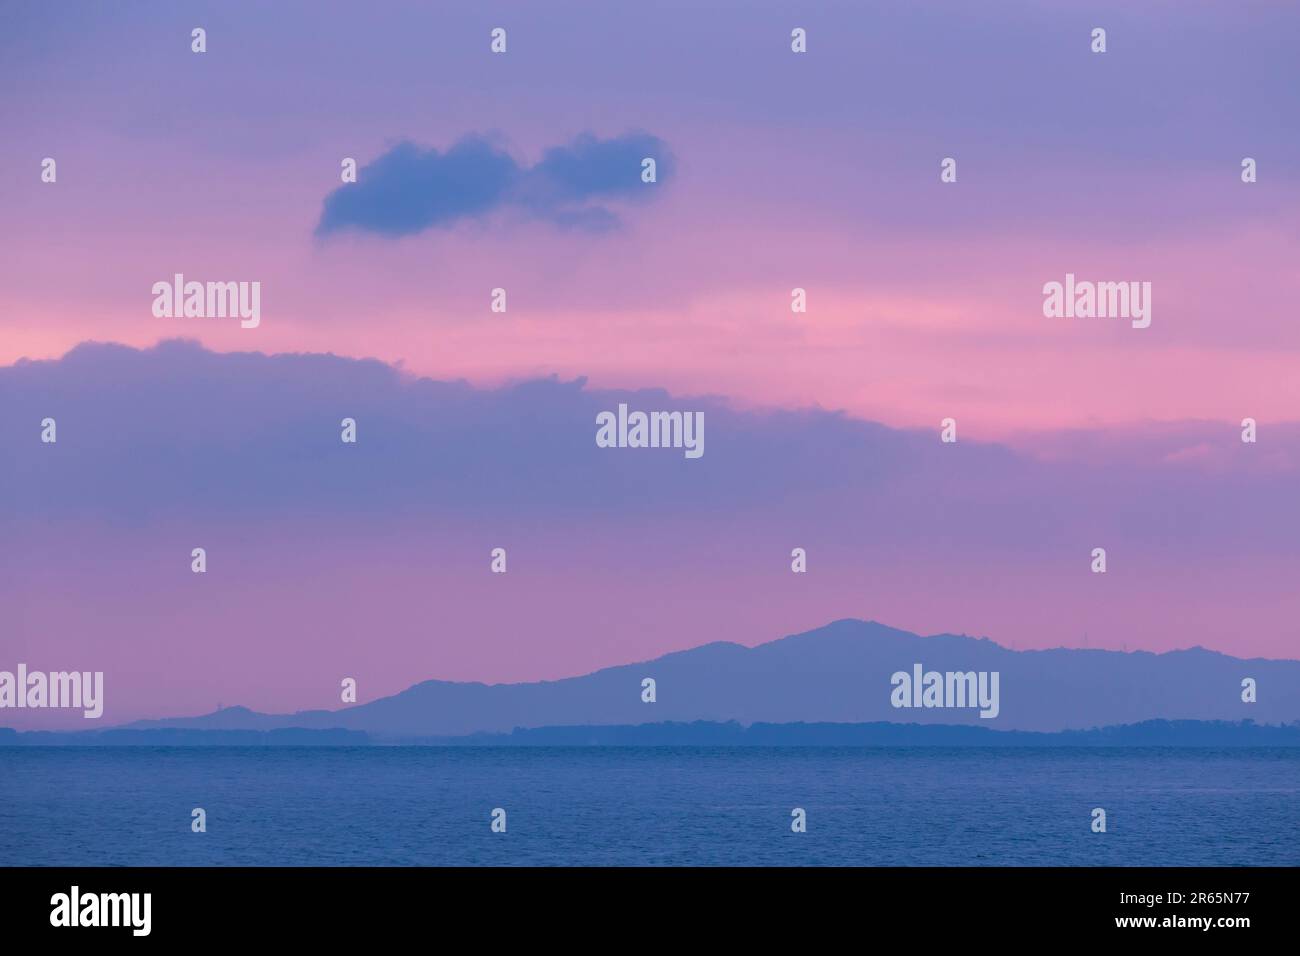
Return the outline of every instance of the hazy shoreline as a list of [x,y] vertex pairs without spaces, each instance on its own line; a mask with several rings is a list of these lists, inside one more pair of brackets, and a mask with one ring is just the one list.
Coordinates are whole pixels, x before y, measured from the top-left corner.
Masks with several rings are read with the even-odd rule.
[[0,727],[0,747],[61,746],[305,746],[581,747],[718,746],[765,747],[1276,747],[1300,747],[1300,724],[1266,725],[1249,722],[1154,720],[1108,727],[1050,732],[999,730],[977,726],[877,722],[867,723],[806,723],[670,722],[628,725],[557,726],[516,729],[509,733],[481,733],[459,736],[391,736],[341,728],[284,728],[268,730],[213,730],[194,728],[112,729],[80,731],[20,731]]

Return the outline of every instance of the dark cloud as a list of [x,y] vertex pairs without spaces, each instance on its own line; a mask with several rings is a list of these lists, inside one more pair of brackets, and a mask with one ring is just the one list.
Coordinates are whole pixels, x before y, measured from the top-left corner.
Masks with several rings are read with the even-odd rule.
[[510,210],[563,227],[598,231],[616,227],[619,218],[603,201],[646,199],[655,189],[641,180],[642,160],[647,157],[656,159],[658,187],[672,175],[674,162],[665,142],[648,133],[629,133],[607,140],[585,133],[568,144],[548,149],[536,165],[524,166],[486,137],[471,134],[442,152],[403,141],[359,171],[357,183],[342,185],[326,197],[316,232],[319,236],[350,229],[394,237],[417,234],[427,229],[452,226],[457,221],[482,219],[499,210]]
[[[1268,458],[1243,456],[1235,422],[1148,428],[1135,446],[1102,447],[1072,435],[1073,461],[1042,461],[998,445],[969,441],[943,446],[937,430],[898,430],[828,411],[740,411],[721,399],[675,396],[661,390],[596,390],[579,380],[540,379],[492,389],[410,376],[382,362],[323,355],[218,354],[186,341],[170,341],[148,350],[86,343],[57,361],[23,362],[0,370],[0,497],[0,535],[8,519],[141,521],[170,514],[208,521],[326,516],[331,523],[421,516],[472,523],[488,520],[556,526],[585,522],[626,529],[684,520],[702,526],[827,527],[879,554],[959,556],[977,562],[998,549],[1025,556],[1083,541],[1130,542],[1200,554],[1293,553],[1300,514],[1294,503],[1300,427],[1269,424]],[[596,415],[622,402],[634,409],[698,411],[705,413],[705,455],[689,461],[679,449],[602,449],[595,446]],[[46,415],[58,419],[58,444],[40,443],[40,422]],[[357,419],[359,444],[340,443],[340,420]],[[1175,449],[1208,449],[1208,454],[1174,454]]]

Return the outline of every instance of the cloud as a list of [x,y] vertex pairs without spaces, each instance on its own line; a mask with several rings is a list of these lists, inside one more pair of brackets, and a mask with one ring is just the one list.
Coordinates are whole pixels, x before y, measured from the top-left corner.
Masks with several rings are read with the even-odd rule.
[[[1175,550],[1213,560],[1222,553],[1292,553],[1300,515],[1294,505],[1300,426],[1271,425],[1266,456],[1243,454],[1236,429],[1215,424],[1173,426],[1167,443],[1148,435],[1133,447],[1092,445],[1076,434],[1070,460],[1051,460],[972,440],[943,446],[936,430],[899,430],[824,410],[738,410],[722,399],[678,396],[658,389],[608,390],[548,377],[491,389],[412,376],[382,362],[315,354],[214,353],[187,341],[168,341],[148,350],[86,343],[56,361],[24,362],[0,370],[0,494],[22,506],[0,513],[0,519],[134,521],[178,516],[204,523],[329,515],[336,522],[435,520],[475,526],[485,522],[648,529],[685,520],[698,527],[835,528],[840,539],[870,543],[871,552],[918,558],[939,554],[977,562],[996,551],[1020,560],[1097,541]],[[622,402],[634,409],[700,411],[705,415],[705,455],[690,461],[677,449],[601,449],[595,445],[596,415]],[[1221,470],[1168,458],[1167,450],[1204,443],[1237,463]],[[42,445],[38,425],[47,415],[58,420],[58,444]],[[343,417],[358,421],[358,444],[339,442]]]
[[599,201],[645,199],[652,195],[652,188],[641,180],[643,158],[655,158],[658,185],[671,177],[675,162],[665,143],[651,134],[634,132],[606,140],[584,133],[565,145],[549,148],[537,164],[525,167],[485,136],[468,135],[443,152],[403,141],[360,170],[357,182],[340,186],[326,197],[315,233],[325,235],[349,229],[393,237],[406,236],[468,220],[483,220],[496,211],[509,210],[565,228],[601,231],[618,226],[618,215]]

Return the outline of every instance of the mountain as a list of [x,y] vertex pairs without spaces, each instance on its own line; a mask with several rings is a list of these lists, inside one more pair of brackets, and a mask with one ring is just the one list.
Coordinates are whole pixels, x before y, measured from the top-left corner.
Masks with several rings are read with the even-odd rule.
[[[228,708],[200,717],[135,722],[130,728],[168,727],[235,730],[267,730],[286,727],[362,730],[378,737],[445,737],[549,726],[606,725],[702,721],[753,723],[837,722],[842,723],[892,722],[983,726],[999,730],[1057,731],[1162,720],[1244,720],[1273,724],[1300,720],[1300,661],[1235,658],[1198,647],[1159,654],[1086,649],[1010,650],[984,638],[950,635],[923,637],[874,622],[840,620],[821,628],[752,647],[720,641],[646,662],[603,669],[584,676],[532,683],[494,685],[425,680],[396,695],[333,711],[305,711],[284,715],[261,714],[244,708]],[[926,671],[999,672],[999,713],[994,719],[983,719],[971,708],[896,708],[891,705],[891,675],[920,663]],[[1242,703],[1242,679],[1256,680],[1258,703]],[[642,703],[642,678],[656,680],[656,703]]]

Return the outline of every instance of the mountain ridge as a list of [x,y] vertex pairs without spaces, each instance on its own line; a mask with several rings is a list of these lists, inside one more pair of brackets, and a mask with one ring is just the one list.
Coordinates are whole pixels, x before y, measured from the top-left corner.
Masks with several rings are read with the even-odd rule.
[[[1238,658],[1200,647],[1161,652],[1060,648],[1014,651],[986,637],[946,634],[924,637],[876,622],[847,618],[750,647],[722,639],[646,661],[617,665],[558,680],[503,684],[427,679],[389,696],[338,709],[272,715],[234,706],[201,716],[138,721],[123,726],[128,729],[183,728],[262,730],[285,728],[347,728],[385,736],[443,737],[510,732],[516,728],[705,721],[752,723],[972,723],[1005,730],[1050,731],[1139,723],[1145,720],[1256,720],[1265,724],[1300,720],[1300,661]],[[891,705],[891,674],[911,671],[916,663],[927,671],[996,672],[1001,676],[999,716],[986,721],[972,708],[897,708]],[[1241,681],[1248,676],[1258,682],[1258,703],[1241,701]],[[656,702],[642,702],[642,678],[656,680]]]

